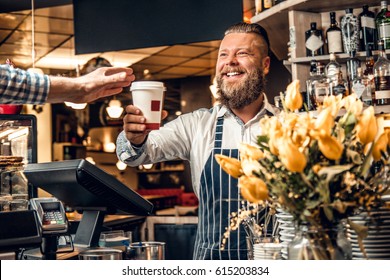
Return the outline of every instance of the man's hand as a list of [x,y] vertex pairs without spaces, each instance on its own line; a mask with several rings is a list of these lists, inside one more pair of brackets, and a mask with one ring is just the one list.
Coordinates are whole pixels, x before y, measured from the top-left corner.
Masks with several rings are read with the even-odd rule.
[[75,78],[71,78],[50,76],[50,90],[47,102],[52,103],[57,103],[66,101],[76,103],[88,103],[96,100],[105,97],[120,93],[123,89],[125,87],[129,86],[135,79],[132,68],[114,67],[101,67],[88,74]]
[[[132,105],[128,105],[125,109],[126,110],[126,114],[123,119],[123,127],[126,137],[132,144],[137,145],[142,144],[145,140],[149,131],[146,130],[146,126],[145,124],[146,120],[142,113],[140,109]],[[162,115],[161,119],[164,119],[168,116],[168,112],[166,110],[162,110]]]

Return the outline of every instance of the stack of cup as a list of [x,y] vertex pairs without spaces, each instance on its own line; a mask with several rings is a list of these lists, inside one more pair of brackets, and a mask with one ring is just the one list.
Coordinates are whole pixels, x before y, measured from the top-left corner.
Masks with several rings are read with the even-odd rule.
[[271,260],[281,260],[281,253],[282,245],[279,243],[258,243],[253,245],[253,256],[254,260],[266,260],[264,259]]

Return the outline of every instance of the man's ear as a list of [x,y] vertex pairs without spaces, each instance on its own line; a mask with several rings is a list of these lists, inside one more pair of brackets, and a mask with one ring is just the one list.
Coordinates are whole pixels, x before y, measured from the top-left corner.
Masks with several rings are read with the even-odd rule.
[[269,73],[270,65],[270,58],[271,57],[267,56],[262,59],[262,63],[263,71],[264,75],[267,75]]

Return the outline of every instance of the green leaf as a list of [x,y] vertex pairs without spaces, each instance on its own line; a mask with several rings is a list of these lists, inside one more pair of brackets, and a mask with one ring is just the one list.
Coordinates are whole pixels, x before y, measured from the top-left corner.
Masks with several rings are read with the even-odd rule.
[[333,221],[333,213],[332,208],[331,208],[327,206],[323,206],[325,207],[323,209],[325,214],[329,221]]
[[355,164],[349,164],[345,165],[337,165],[326,167],[321,168],[317,175],[321,176],[326,175],[326,184],[329,184],[330,180],[331,182],[335,176],[346,171],[350,170],[354,165]]
[[343,122],[341,125],[343,126],[346,137],[349,138],[352,134],[354,128],[355,128],[357,121],[355,115],[350,112],[348,112],[343,118]]

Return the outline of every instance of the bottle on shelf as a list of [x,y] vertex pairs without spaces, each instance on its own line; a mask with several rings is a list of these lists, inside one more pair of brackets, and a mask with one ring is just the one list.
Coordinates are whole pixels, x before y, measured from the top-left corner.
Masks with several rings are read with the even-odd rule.
[[317,29],[317,23],[315,22],[311,22],[311,25],[310,23],[311,28],[305,32],[305,40],[306,52],[307,56],[311,56],[322,55],[324,54],[324,44],[322,32],[320,29]]
[[359,52],[359,42],[360,37],[359,26],[358,18],[353,14],[353,8],[349,8],[345,10],[346,13],[344,17],[342,18],[341,23],[342,36],[343,40],[344,50],[346,53],[350,53],[353,51],[357,52],[358,50]]
[[337,56],[333,53],[332,52],[329,56],[329,63],[326,65],[325,70],[325,74],[330,84],[332,84],[332,86],[335,86],[337,84],[339,72],[341,71],[341,65],[337,62],[336,57]]
[[363,74],[363,72],[362,68],[358,68],[357,75],[356,79],[352,82],[351,91],[354,94],[363,101],[366,105],[370,106],[373,104],[372,99],[373,90],[372,81],[369,77]]
[[365,85],[363,79],[363,72],[361,67],[360,66],[357,70],[357,75],[353,81],[351,83],[351,93],[356,95],[357,98],[362,99],[362,96],[365,89]]
[[338,26],[335,15],[335,12],[330,12],[330,26],[326,31],[326,39],[328,51],[328,53],[342,53],[343,51],[342,38],[341,30]]
[[265,10],[271,8],[273,5],[273,1],[271,0],[263,0],[263,9]]
[[372,53],[372,46],[371,44],[366,47],[366,56],[365,65],[365,69],[363,74],[366,76],[371,76],[371,79],[373,79],[373,69],[375,62],[374,57]]
[[385,50],[390,48],[390,15],[388,15],[388,7],[387,9],[388,4],[387,1],[381,1],[381,9],[379,13],[377,15],[375,19],[378,35],[378,41],[383,40],[384,42],[384,48]]
[[350,55],[349,59],[348,59],[346,64],[347,68],[347,80],[350,85],[351,85],[354,80],[356,79],[358,70],[361,66],[361,61],[357,58],[356,57],[356,53],[357,52],[353,51],[348,55]]
[[330,94],[330,87],[324,71],[324,65],[320,62],[316,62],[316,66],[315,67],[316,71],[315,75],[313,72],[313,74],[307,82],[308,89],[307,90],[308,95],[309,93],[309,98],[311,102],[312,109],[315,110],[317,107],[322,105],[325,96],[331,95]]
[[342,71],[341,70],[338,74],[337,84],[333,86],[329,87],[331,88],[331,94],[334,95],[341,95],[344,97],[349,95],[348,84],[346,80],[343,77]]
[[365,51],[368,45],[371,44],[373,45],[373,49],[376,49],[377,35],[377,33],[375,23],[375,16],[374,12],[370,11],[368,5],[365,5],[362,7],[363,11],[358,15],[358,19],[360,24],[360,49],[361,51]]
[[306,80],[306,94],[307,106],[309,111],[315,110],[315,103],[314,94],[312,94],[312,87],[314,78],[317,73],[317,61],[313,59],[310,63],[310,67],[309,76],[310,76],[308,80]]
[[263,10],[263,0],[255,0],[255,13],[256,15],[262,12]]
[[374,65],[374,70],[375,92],[375,105],[390,105],[390,62],[387,58],[384,47],[384,43],[382,39],[378,44],[378,58]]

